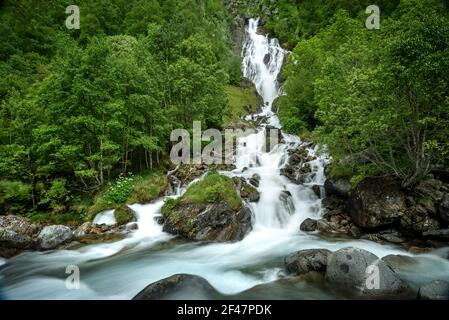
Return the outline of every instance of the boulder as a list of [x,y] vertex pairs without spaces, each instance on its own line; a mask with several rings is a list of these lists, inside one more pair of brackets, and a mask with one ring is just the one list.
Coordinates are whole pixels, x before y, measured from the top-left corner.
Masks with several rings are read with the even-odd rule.
[[301,231],[310,232],[312,232],[316,230],[317,228],[317,221],[309,218],[307,218],[301,223],[300,228]]
[[237,177],[233,177],[234,184],[241,198],[248,200],[250,202],[258,202],[260,198],[260,194],[257,189],[253,186],[247,183],[245,179],[243,178]]
[[321,189],[322,187],[318,185],[313,185],[311,188],[315,195],[319,198],[321,198],[322,192],[321,194]]
[[177,274],[153,283],[149,285],[134,297],[133,300],[205,300],[216,299],[220,294],[212,287],[208,281],[201,277],[193,275],[183,274]]
[[85,237],[85,236],[89,234],[92,227],[92,223],[90,222],[85,222],[75,230],[73,234],[75,238]]
[[334,195],[346,198],[348,197],[350,192],[351,186],[349,179],[345,178],[328,178],[325,182],[324,186],[326,194],[326,196]]
[[29,221],[29,219],[19,216],[10,215],[6,216],[0,216],[0,257],[9,258],[20,253],[25,250],[35,249],[35,242],[33,239],[39,232],[42,227],[40,224],[34,224]]
[[12,230],[0,227],[0,257],[9,258],[25,250],[33,248],[34,244],[33,240],[29,237],[25,235],[16,232]]
[[361,249],[353,248],[344,248],[333,253],[328,256],[326,273],[325,276],[328,282],[353,290],[358,291],[361,295],[375,297],[391,297],[410,293],[408,286],[404,281],[397,277],[396,273],[386,263],[370,252]]
[[409,233],[415,235],[420,235],[426,232],[436,230],[440,228],[440,224],[439,221],[433,218],[427,213],[423,211],[417,211],[415,206],[407,209],[404,214],[400,219],[400,227],[403,232]]
[[445,241],[449,241],[449,229],[438,229],[440,230],[435,230],[424,232],[423,235],[426,238],[435,239]]
[[259,187],[261,178],[260,175],[256,174],[254,174],[250,179],[249,181],[253,186],[257,188]]
[[242,240],[252,227],[251,222],[251,212],[249,208],[243,205],[237,210],[232,208],[227,201],[222,200],[214,203],[204,203],[200,204],[185,202],[182,201],[173,208],[170,213],[165,219],[163,230],[169,233],[178,235],[190,240],[201,241],[233,241]]
[[422,286],[419,290],[418,294],[418,298],[424,300],[449,300],[449,283],[445,281],[439,280],[437,280]]
[[38,236],[37,240],[40,249],[47,250],[55,249],[56,247],[69,241],[73,238],[73,234],[70,228],[66,226],[60,225],[53,225],[43,228]]
[[443,185],[442,181],[435,179],[431,178],[424,180],[420,181],[418,185],[414,188],[414,192],[423,197],[428,197],[434,200],[439,201],[443,198],[443,193],[441,189]]
[[449,194],[445,194],[443,197],[439,206],[439,216],[444,222],[449,223]]
[[43,227],[39,224],[35,224],[31,223],[29,219],[19,216],[9,215],[7,216],[0,216],[0,228],[8,229],[22,235],[30,237],[36,236]]
[[308,250],[302,250],[291,254],[285,257],[284,261],[287,272],[297,275],[301,274],[305,274],[312,271],[323,273],[326,271],[327,261],[328,255],[332,252],[325,249],[312,249]]
[[406,209],[405,197],[399,184],[393,178],[374,177],[376,178],[366,178],[359,183],[351,192],[349,200],[349,212],[355,224],[360,227],[365,228],[374,228],[389,225],[398,221],[404,213]]
[[399,255],[389,255],[382,258],[382,260],[390,266],[395,272],[402,271],[410,270],[411,269],[419,263],[415,258],[409,256]]

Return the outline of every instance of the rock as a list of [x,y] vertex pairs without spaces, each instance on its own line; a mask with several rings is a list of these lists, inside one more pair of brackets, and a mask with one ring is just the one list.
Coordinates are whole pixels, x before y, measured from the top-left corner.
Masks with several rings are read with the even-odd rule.
[[247,207],[243,205],[237,210],[232,208],[225,200],[218,201],[220,202],[201,204],[181,202],[174,207],[171,212],[165,219],[163,230],[169,233],[179,235],[187,239],[198,241],[231,241],[242,240],[251,229],[251,211]]
[[382,260],[386,263],[396,272],[403,270],[409,270],[418,264],[418,261],[412,257],[408,256],[400,255],[389,255],[382,258]]
[[10,215],[6,216],[0,216],[0,257],[10,258],[26,250],[30,250],[35,248],[35,242],[33,239],[39,232],[42,227],[40,224],[32,224],[27,218],[19,216]]
[[366,178],[359,183],[351,192],[349,200],[349,212],[355,224],[360,227],[365,228],[372,228],[389,225],[399,220],[404,213],[406,209],[405,197],[398,183],[391,178],[376,177],[374,178]]
[[92,223],[90,222],[85,222],[75,230],[73,234],[75,238],[77,238],[84,237],[90,233],[90,229],[92,228]]
[[421,235],[421,234],[429,231],[436,230],[440,228],[440,223],[435,219],[425,212],[416,211],[414,208],[410,208],[405,211],[405,213],[400,219],[400,227],[402,231],[417,235]]
[[201,277],[193,275],[183,274],[177,274],[151,284],[134,297],[133,300],[209,300],[216,299],[220,294],[210,285],[208,281]]
[[308,250],[304,250],[293,253],[285,257],[284,261],[286,269],[288,272],[296,275],[303,274],[313,271],[324,273],[326,270],[327,262],[327,258],[331,251],[324,249],[312,249]]
[[41,224],[35,224],[31,223],[29,219],[19,216],[10,215],[6,216],[0,216],[0,228],[4,228],[25,236],[31,237],[35,236],[39,233],[42,228]]
[[48,226],[42,229],[42,230],[38,236],[37,240],[40,248],[45,250],[49,250],[54,249],[60,245],[69,241],[74,237],[71,230],[69,227],[61,225],[51,225],[53,226]]
[[[365,250],[354,248],[344,248],[333,253],[328,256],[326,273],[325,276],[328,282],[350,289],[355,290],[361,294],[366,296],[383,297],[391,297],[410,293],[408,286],[404,281],[397,277],[396,273],[383,261],[373,254]],[[376,274],[379,277],[376,279]]]
[[0,257],[9,258],[25,250],[33,248],[34,244],[31,238],[25,235],[16,232],[12,230],[0,227]]
[[295,208],[293,200],[292,195],[289,191],[285,190],[282,190],[280,194],[279,199],[284,209],[285,208],[289,214],[294,214]]
[[431,248],[426,247],[410,246],[407,251],[413,254],[424,254],[432,252],[434,250]]
[[445,194],[443,197],[439,207],[439,216],[444,222],[449,223],[449,194]]
[[443,198],[443,192],[439,190],[442,188],[443,184],[440,180],[435,179],[431,178],[432,179],[427,179],[422,181],[414,188],[414,192],[423,197],[428,197],[434,200],[439,201]]
[[317,228],[317,221],[309,218],[307,218],[301,223],[300,228],[301,231],[310,232],[312,232],[316,230]]
[[439,280],[431,282],[425,285],[420,288],[418,294],[418,298],[424,300],[449,300],[449,283],[445,281]]
[[312,188],[311,188],[315,195],[319,198],[321,198],[321,186],[317,185],[313,185]]
[[250,182],[253,186],[257,188],[259,187],[261,178],[260,175],[256,174],[255,174],[251,177]]
[[234,184],[241,198],[245,199],[251,202],[255,202],[259,201],[260,197],[260,194],[256,188],[249,184],[248,184],[244,178],[236,177],[233,178]]
[[427,238],[443,240],[444,241],[448,241],[449,239],[449,229],[438,229],[440,230],[435,230],[424,232],[422,235]]
[[324,186],[326,194],[326,196],[334,195],[346,198],[349,196],[350,188],[351,190],[351,185],[349,179],[345,178],[328,178],[325,182]]

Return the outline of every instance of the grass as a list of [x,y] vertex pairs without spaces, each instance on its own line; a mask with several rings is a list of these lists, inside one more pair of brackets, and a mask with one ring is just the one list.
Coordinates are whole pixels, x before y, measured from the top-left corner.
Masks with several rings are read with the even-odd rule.
[[120,178],[96,196],[93,205],[89,208],[88,212],[90,219],[93,219],[96,214],[103,211],[112,209],[116,209],[116,218],[118,222],[123,220],[129,215],[124,213],[124,205],[136,203],[145,203],[150,202],[162,195],[167,185],[166,175],[161,172],[152,172],[146,175],[123,178]]
[[215,173],[209,173],[205,178],[191,186],[181,198],[175,200],[171,199],[167,201],[162,209],[162,214],[165,216],[169,215],[173,208],[179,203],[207,204],[225,200],[233,209],[237,210],[241,208],[242,204],[242,200],[235,190],[234,183],[232,179],[214,172]]
[[258,103],[254,87],[244,88],[229,85],[227,86],[228,100],[229,100],[228,107],[224,112],[223,121],[224,127],[230,127],[238,125],[241,121],[241,117],[249,114],[256,113],[257,109],[257,103]]

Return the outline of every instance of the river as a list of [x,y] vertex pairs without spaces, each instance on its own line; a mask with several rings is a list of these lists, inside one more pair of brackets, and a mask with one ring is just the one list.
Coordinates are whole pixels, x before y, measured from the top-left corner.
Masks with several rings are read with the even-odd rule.
[[[366,249],[381,257],[391,254],[412,255],[400,247],[366,241],[331,238],[324,238],[320,235],[301,232],[298,225],[306,218],[319,218],[322,213],[321,200],[314,194],[309,185],[313,184],[324,185],[324,166],[329,159],[312,148],[308,151],[318,157],[312,164],[314,173],[308,183],[297,185],[280,175],[280,169],[288,162],[288,151],[303,144],[298,137],[284,134],[284,141],[268,153],[263,150],[265,125],[280,127],[279,120],[271,107],[273,102],[281,93],[277,78],[284,60],[285,53],[276,40],[257,33],[259,21],[252,18],[249,22],[243,52],[243,71],[245,76],[253,81],[265,104],[258,116],[265,116],[268,120],[256,133],[239,139],[234,172],[223,172],[225,175],[249,178],[255,173],[261,177],[259,189],[261,196],[259,202],[251,205],[253,213],[253,229],[242,241],[234,243],[194,243],[178,239],[162,231],[162,227],[156,223],[154,217],[159,216],[164,198],[150,204],[130,206],[136,214],[139,228],[126,239],[113,243],[105,243],[86,246],[76,250],[60,250],[49,252],[28,252],[7,260],[0,260],[0,276],[4,284],[3,293],[7,299],[130,299],[150,283],[178,273],[188,273],[202,276],[224,295],[232,297],[259,298],[326,299],[345,298],[337,292],[303,284],[293,287],[280,285],[269,289],[255,290],[242,294],[245,290],[277,280],[283,267],[284,256],[295,251],[312,248],[324,248],[335,250],[350,246]],[[434,279],[449,280],[449,261],[436,255],[421,255],[416,257],[420,263],[400,275],[417,286]],[[79,290],[67,290],[65,283],[67,265],[79,266],[81,285]]]

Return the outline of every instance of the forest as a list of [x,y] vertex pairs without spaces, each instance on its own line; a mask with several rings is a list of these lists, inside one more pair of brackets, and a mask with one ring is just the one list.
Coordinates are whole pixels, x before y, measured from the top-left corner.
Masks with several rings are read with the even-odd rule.
[[248,96],[234,85],[241,81],[240,58],[231,51],[229,13],[219,0],[197,1],[156,0],[124,1],[77,1],[80,8],[80,29],[68,30],[65,25],[66,15],[65,10],[71,1],[5,1],[0,10],[0,124],[0,211],[22,214],[45,220],[49,214],[66,215],[65,219],[82,219],[86,211],[85,200],[103,190],[108,183],[135,174],[152,176],[167,165],[171,130],[178,128],[191,128],[193,120],[201,121],[204,127],[221,128],[235,117],[227,99],[234,105]]
[[328,171],[330,175],[349,177],[354,185],[366,176],[393,175],[400,178],[404,187],[411,187],[431,172],[444,170],[449,165],[449,27],[448,0],[427,0],[377,1],[381,14],[381,30],[369,30],[363,27],[367,16],[365,9],[371,1],[316,1],[312,0],[252,1],[187,0],[79,1],[81,12],[81,29],[68,30],[64,23],[67,16],[65,9],[70,3],[64,0],[46,1],[21,0],[4,2],[1,8],[0,39],[0,212],[25,215],[36,220],[46,220],[50,217],[65,220],[83,220],[89,213],[93,198],[119,182],[128,181],[111,199],[121,202],[129,197],[136,181],[154,191],[163,183],[160,173],[169,168],[170,132],[177,127],[191,129],[193,120],[200,120],[205,128],[224,128],[242,115],[241,104],[256,104],[255,98],[242,89],[241,58],[232,36],[235,14],[246,17],[259,14],[263,21],[263,30],[279,39],[284,48],[291,51],[281,77],[284,94],[275,103],[284,130],[323,145],[334,160]]

